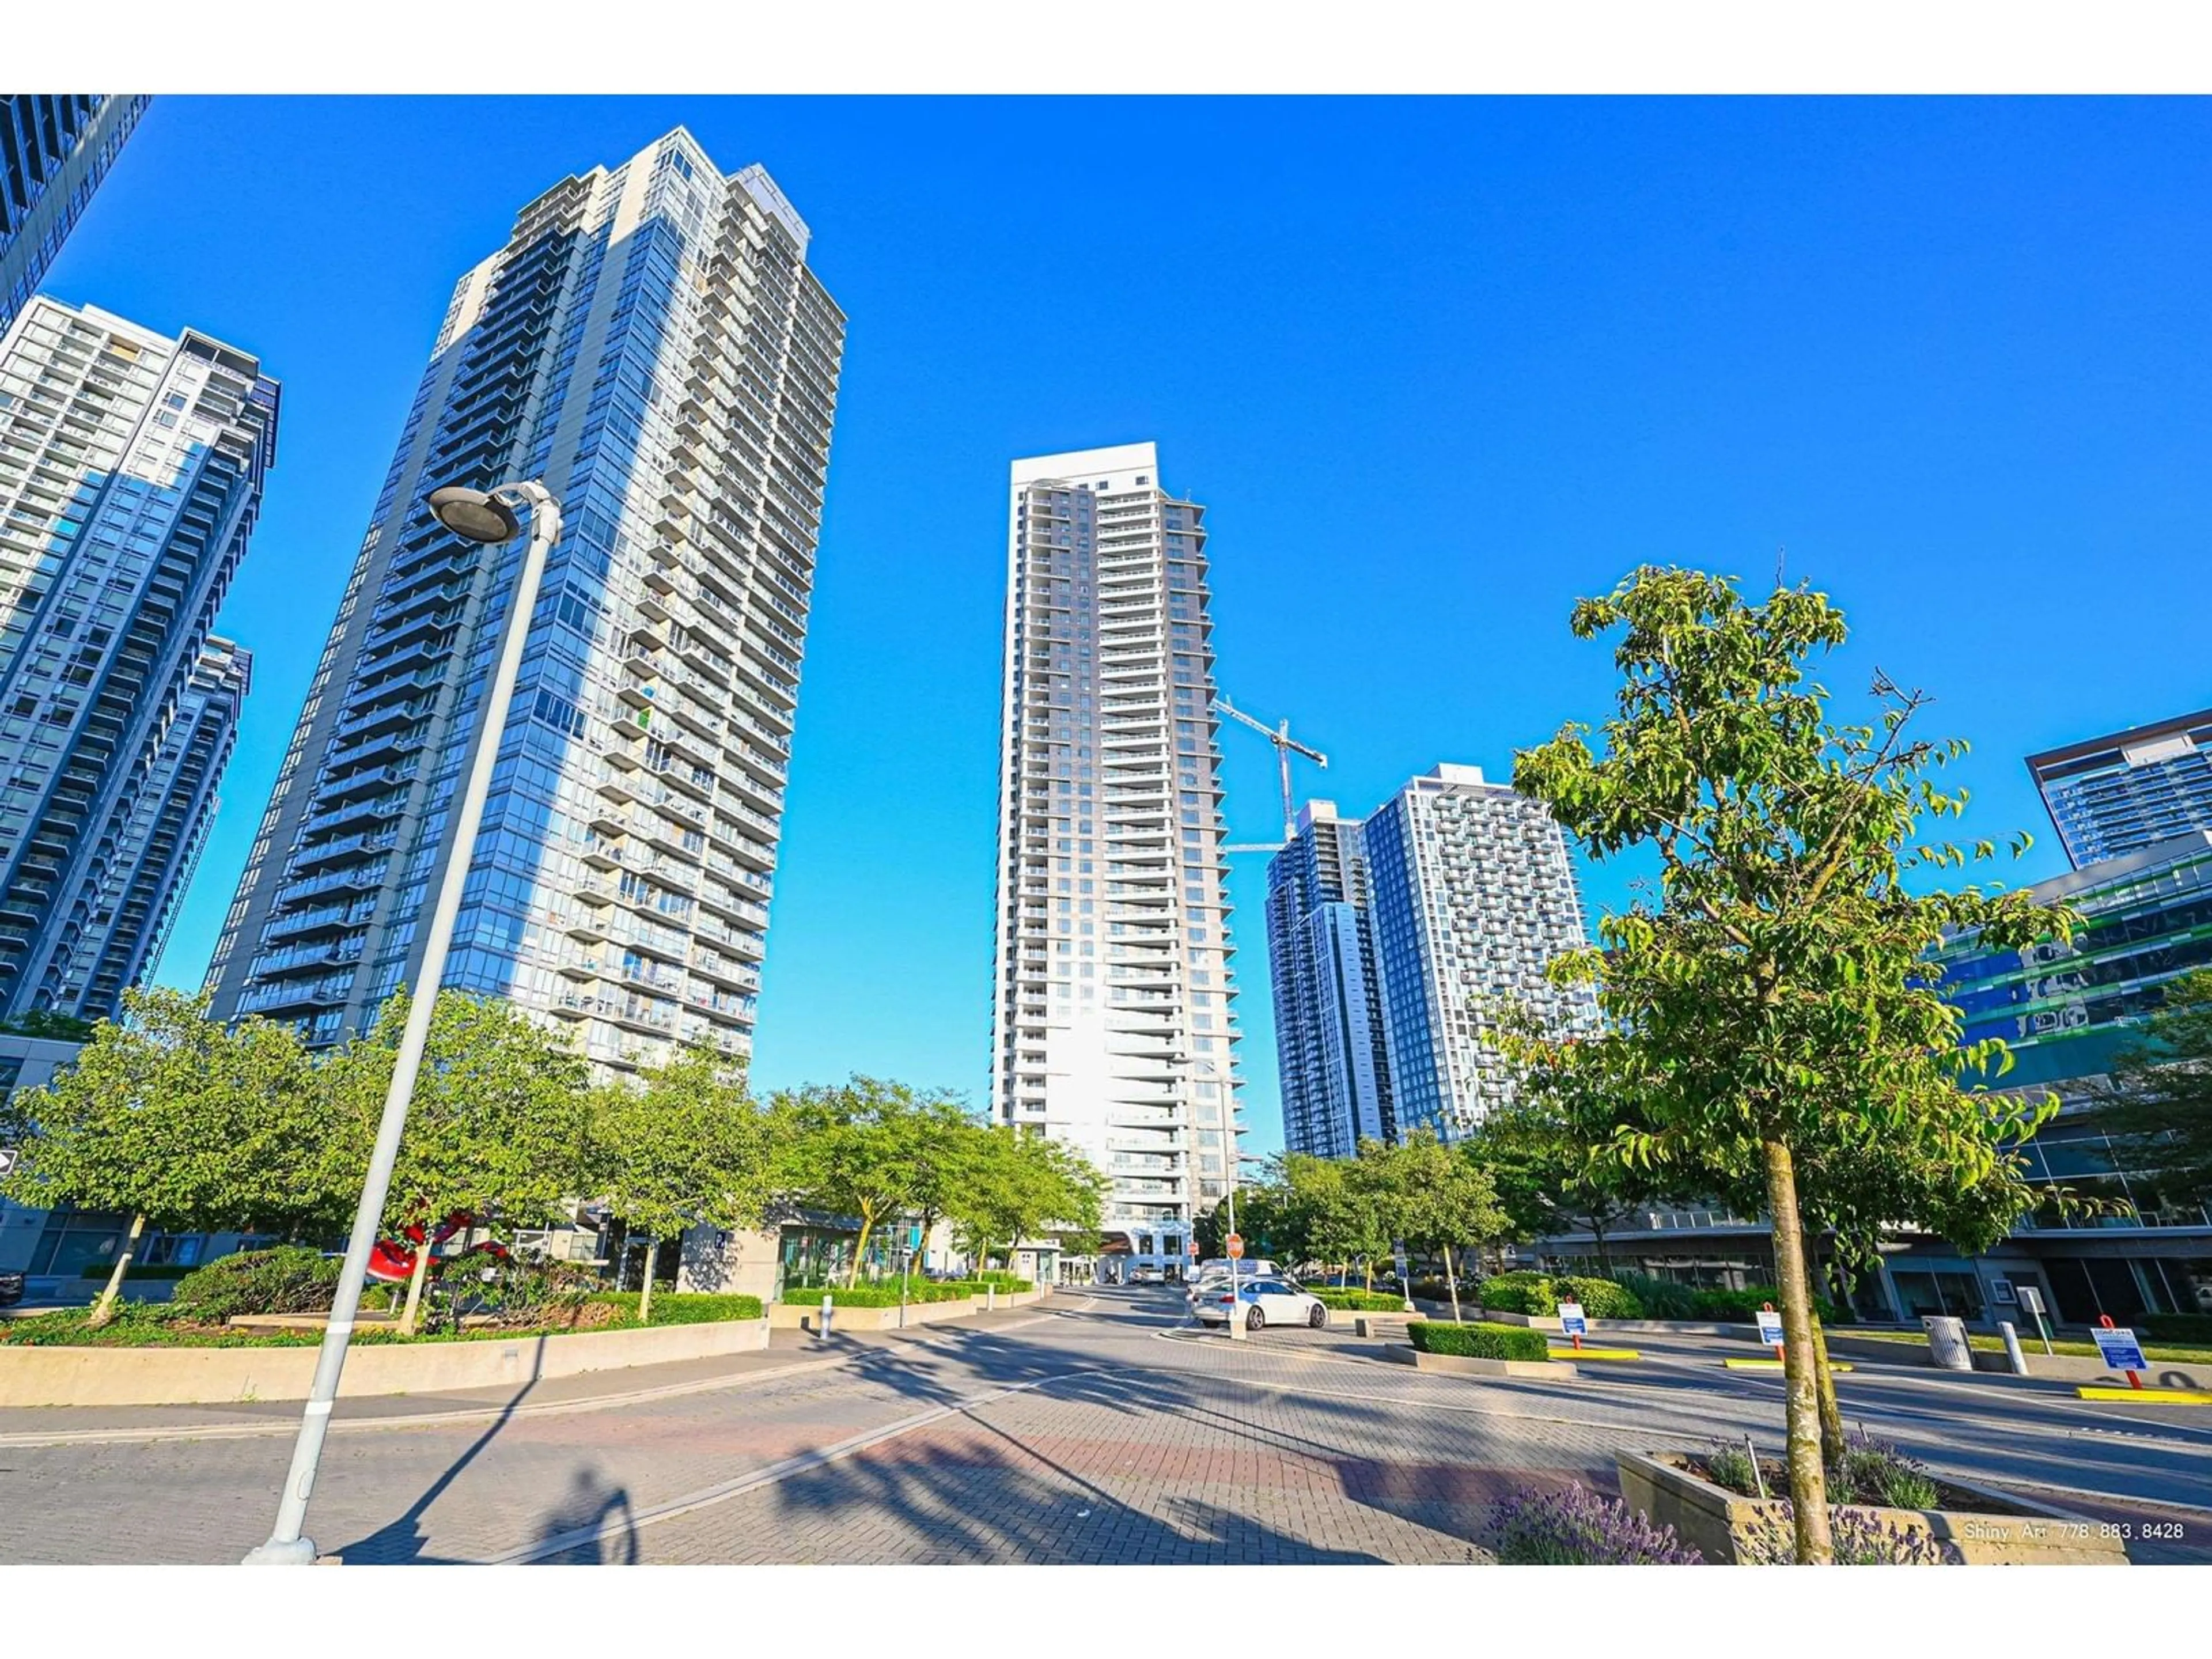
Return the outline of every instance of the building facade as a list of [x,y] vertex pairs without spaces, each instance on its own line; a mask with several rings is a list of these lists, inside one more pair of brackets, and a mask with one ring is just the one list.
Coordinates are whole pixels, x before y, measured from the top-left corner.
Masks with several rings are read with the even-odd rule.
[[0,94],[0,329],[4,329],[29,301],[150,100],[143,95],[51,94]]
[[1411,782],[1362,824],[1359,833],[1370,895],[1371,929],[1382,996],[1389,1091],[1396,1133],[1426,1126],[1448,1140],[1462,1135],[1511,1097],[1506,1066],[1488,1038],[1486,1006],[1499,999],[1515,999],[1554,1030],[1595,1028],[1595,1000],[1586,989],[1561,990],[1544,977],[1553,958],[1587,943],[1579,896],[1562,830],[1543,805],[1484,779],[1479,768],[1443,763]]
[[2195,831],[2212,830],[2212,709],[2133,728],[2028,757],[2027,762],[2071,864],[2078,870]]
[[257,1013],[295,1023],[319,1046],[362,1029],[419,967],[422,924],[452,846],[451,805],[480,738],[478,716],[524,544],[481,548],[446,532],[422,505],[434,487],[540,478],[563,504],[565,530],[550,557],[469,876],[444,984],[508,999],[575,1030],[583,1052],[617,1070],[657,1060],[679,1041],[749,1053],[781,827],[845,323],[808,264],[809,228],[758,166],[726,176],[681,129],[619,165],[565,179],[521,210],[505,243],[458,283],[209,971],[218,1016]]
[[1267,927],[1285,1141],[1288,1152],[1331,1158],[1354,1157],[1360,1139],[1395,1139],[1384,1021],[1371,928],[1371,904],[1359,821],[1340,817],[1334,802],[1316,799],[1302,808],[1292,838],[1268,865]]
[[1068,1140],[1112,1180],[1104,1222],[1131,1269],[1185,1263],[1194,1219],[1227,1191],[1237,1173],[1237,1042],[1208,604],[1206,509],[1160,487],[1155,446],[1145,443],[1022,459],[1012,465],[1008,550],[992,1099],[995,1120]]
[[200,836],[244,684],[222,690],[224,643],[210,646],[210,627],[247,545],[275,453],[280,390],[253,357],[190,330],[174,340],[91,307],[76,308],[35,297],[0,338],[0,1018],[38,1011],[97,1017],[145,969]]

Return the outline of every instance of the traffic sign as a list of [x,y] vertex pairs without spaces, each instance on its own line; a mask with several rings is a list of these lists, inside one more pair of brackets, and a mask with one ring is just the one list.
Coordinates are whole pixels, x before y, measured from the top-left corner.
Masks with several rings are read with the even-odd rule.
[[1226,1237],[1225,1247],[1227,1256],[1233,1260],[1242,1258],[1244,1253],[1244,1243],[1240,1234],[1231,1233]]
[[0,1146],[0,1177],[3,1177],[11,1173],[19,1159],[20,1154],[19,1149],[8,1146]]
[[1188,1241],[1188,1250],[1190,1256],[1195,1258],[1200,1255],[1200,1248],[1199,1243],[1194,1237]]
[[1759,1310],[1756,1313],[1760,1342],[1765,1346],[1780,1348],[1784,1345],[1784,1326],[1781,1314],[1769,1307]]
[[1588,1325],[1583,1309],[1578,1303],[1564,1301],[1558,1304],[1557,1310],[1563,1334],[1572,1336],[1587,1335]]
[[2129,1372],[2147,1370],[2149,1367],[2132,1328],[2100,1326],[2090,1330],[2104,1363],[2112,1369]]

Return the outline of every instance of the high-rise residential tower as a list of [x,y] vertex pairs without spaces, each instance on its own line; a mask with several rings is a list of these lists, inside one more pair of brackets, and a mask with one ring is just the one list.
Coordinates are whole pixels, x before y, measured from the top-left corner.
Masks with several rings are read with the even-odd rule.
[[1183,1262],[1193,1220],[1227,1190],[1237,1172],[1236,1024],[1224,875],[1203,508],[1161,488],[1154,445],[1144,443],[1018,460],[1012,467],[992,1104],[998,1121],[1068,1140],[1112,1179],[1105,1227],[1125,1239],[1134,1267]]
[[210,688],[210,625],[247,544],[275,452],[280,391],[253,357],[191,330],[174,340],[106,313],[36,297],[0,338],[0,1017],[41,1010],[78,1015],[105,1013],[147,966],[177,885],[204,829],[205,799],[227,755],[236,699]]
[[750,1047],[809,607],[845,322],[806,264],[809,228],[758,166],[726,176],[681,129],[616,167],[565,179],[520,210],[507,241],[458,283],[210,967],[216,1012],[295,1020],[316,1044],[363,1027],[393,990],[415,983],[427,907],[451,848],[450,806],[471,756],[523,543],[483,549],[444,531],[422,505],[434,487],[540,478],[563,504],[565,531],[550,558],[455,933],[445,985],[504,997],[575,1029],[585,1053],[616,1068],[653,1061],[681,1039],[744,1054]]
[[2195,831],[2212,830],[2212,711],[2208,709],[2029,756],[2027,764],[2039,789],[2073,868],[2080,869]]
[[1358,820],[1340,818],[1333,801],[1316,799],[1300,811],[1295,835],[1268,866],[1267,924],[1285,1150],[1321,1157],[1351,1158],[1359,1140],[1395,1139],[1385,1032],[1373,944],[1368,881]]
[[143,95],[49,94],[0,94],[0,329],[3,329],[29,300],[150,100]]
[[1541,804],[1484,780],[1478,768],[1443,763],[1409,784],[1362,824],[1359,836],[1370,886],[1372,935],[1382,992],[1391,1101],[1399,1134],[1425,1125],[1451,1139],[1511,1099],[1503,1060],[1485,1037],[1486,1000],[1510,995],[1554,1030],[1588,1029],[1595,1024],[1595,1004],[1587,990],[1563,991],[1549,984],[1544,971],[1554,957],[1587,943],[1574,876],[1561,829]]

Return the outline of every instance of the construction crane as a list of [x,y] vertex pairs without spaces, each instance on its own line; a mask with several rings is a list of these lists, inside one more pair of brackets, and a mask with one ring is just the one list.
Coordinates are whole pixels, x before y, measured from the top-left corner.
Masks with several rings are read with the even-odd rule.
[[1273,728],[1233,706],[1225,696],[1216,696],[1213,707],[1266,737],[1276,748],[1280,774],[1284,828],[1284,844],[1242,844],[1225,847],[1224,852],[1234,854],[1278,850],[1295,836],[1296,822],[1289,759],[1293,750],[1325,769],[1328,763],[1325,755],[1291,738],[1287,717]]

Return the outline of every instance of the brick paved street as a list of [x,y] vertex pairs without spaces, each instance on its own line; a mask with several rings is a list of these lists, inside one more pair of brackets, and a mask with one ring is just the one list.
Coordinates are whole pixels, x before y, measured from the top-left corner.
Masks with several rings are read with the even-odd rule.
[[[1376,1361],[1376,1347],[1342,1332],[1273,1331],[1242,1345],[1189,1331],[1172,1291],[1067,1295],[1019,1316],[823,1347],[802,1338],[719,1374],[704,1364],[571,1379],[521,1396],[344,1403],[309,1518],[318,1545],[352,1563],[514,1560],[690,1562],[1479,1562],[1489,1507],[1513,1485],[1577,1480],[1609,1489],[1620,1446],[1701,1446],[1719,1432],[1779,1434],[1778,1380],[1721,1372],[1710,1352],[1653,1343],[1650,1364],[1566,1381],[1479,1385]],[[0,1412],[0,1561],[233,1562],[266,1533],[297,1408],[272,1406],[105,1413]],[[1954,1474],[2104,1490],[2107,1519],[2212,1492],[2212,1435],[2179,1421],[2099,1414],[2054,1395],[1864,1370],[1849,1377],[1844,1407]],[[2192,1540],[2142,1559],[2204,1559],[2206,1516],[2187,1515]],[[173,1437],[33,1442],[88,1430],[144,1436],[166,1424]]]

